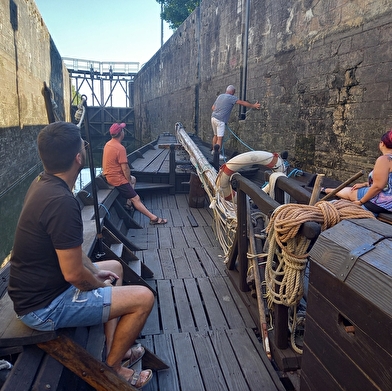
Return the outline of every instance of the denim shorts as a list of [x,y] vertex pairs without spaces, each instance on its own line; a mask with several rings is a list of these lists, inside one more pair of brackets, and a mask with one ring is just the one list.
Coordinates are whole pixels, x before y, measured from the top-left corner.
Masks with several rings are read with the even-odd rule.
[[369,189],[369,187],[365,186],[366,187],[362,187],[357,190],[357,200],[359,200],[366,194]]
[[67,327],[91,326],[107,322],[109,319],[111,300],[112,287],[110,286],[89,291],[81,291],[71,285],[68,289],[52,301],[48,306],[19,317],[22,322],[31,328],[42,331],[49,331]]

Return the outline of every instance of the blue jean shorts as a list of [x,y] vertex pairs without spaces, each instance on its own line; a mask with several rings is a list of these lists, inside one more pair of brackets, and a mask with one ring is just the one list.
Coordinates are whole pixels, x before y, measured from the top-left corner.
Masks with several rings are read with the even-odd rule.
[[42,331],[49,331],[67,327],[91,326],[107,322],[109,319],[111,300],[112,287],[110,286],[89,291],[82,291],[71,285],[67,290],[57,297],[47,306],[41,309],[33,311],[25,315],[18,317],[22,322],[31,328]]

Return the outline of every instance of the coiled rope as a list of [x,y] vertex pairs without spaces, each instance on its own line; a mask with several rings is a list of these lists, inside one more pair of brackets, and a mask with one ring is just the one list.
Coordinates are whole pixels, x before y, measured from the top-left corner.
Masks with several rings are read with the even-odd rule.
[[298,304],[303,295],[303,284],[310,240],[298,233],[302,223],[314,221],[321,224],[321,231],[325,230],[345,219],[375,218],[373,214],[347,200],[338,200],[333,202],[320,201],[313,206],[296,204],[285,204],[275,209],[267,228],[269,247],[265,273],[268,301],[277,304],[282,304],[286,306],[292,306]]

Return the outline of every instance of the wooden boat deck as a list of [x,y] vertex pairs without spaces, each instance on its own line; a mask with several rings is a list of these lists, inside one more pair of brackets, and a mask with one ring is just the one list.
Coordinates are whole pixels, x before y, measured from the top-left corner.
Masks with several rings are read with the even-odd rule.
[[255,334],[256,326],[243,302],[226,274],[226,267],[223,261],[222,252],[211,228],[212,215],[208,208],[194,209],[188,207],[187,194],[173,195],[156,193],[142,196],[146,206],[156,214],[168,219],[168,224],[163,226],[151,226],[148,219],[137,211],[133,216],[144,229],[129,229],[127,238],[143,249],[134,253],[154,272],[154,278],[146,281],[157,291],[156,302],[141,334],[139,341],[155,353],[170,366],[170,369],[155,372],[153,380],[142,390],[149,391],[161,390],[206,391],[285,390],[278,376],[263,351],[262,345]]
[[[212,390],[223,391],[261,391],[286,390],[276,371],[264,352],[262,343],[258,338],[258,329],[250,310],[252,304],[244,302],[228,275],[226,266],[223,261],[223,253],[213,231],[213,214],[209,208],[207,198],[203,208],[190,208],[188,201],[189,186],[185,183],[175,185],[175,195],[172,187],[153,188],[167,183],[169,152],[168,146],[177,142],[173,135],[166,134],[156,142],[144,147],[128,156],[132,172],[137,179],[136,189],[146,207],[158,216],[169,219],[167,225],[153,226],[149,224],[149,219],[136,210],[133,214],[134,227],[118,228],[130,243],[136,245],[139,250],[132,252],[154,274],[152,279],[144,278],[157,294],[154,307],[138,340],[167,364],[171,368],[154,372],[153,380],[142,390],[151,391],[208,391]],[[90,215],[85,215],[85,240],[84,246],[91,242],[95,229]],[[188,154],[181,148],[176,148],[175,162],[184,161],[184,165],[190,164]],[[190,170],[182,170],[181,164],[176,164],[176,180],[189,180]],[[212,159],[209,146],[198,145],[206,157]],[[115,211],[111,208],[108,217],[116,224]]]

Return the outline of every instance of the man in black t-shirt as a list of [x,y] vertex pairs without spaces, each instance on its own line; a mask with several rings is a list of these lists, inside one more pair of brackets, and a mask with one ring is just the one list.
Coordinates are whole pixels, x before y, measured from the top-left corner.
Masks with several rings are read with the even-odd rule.
[[[30,327],[39,330],[51,330],[66,327],[87,326],[104,323],[108,349],[108,353],[106,363],[135,387],[140,388],[151,379],[152,373],[150,369],[137,374],[130,368],[121,366],[122,359],[135,353],[130,349],[142,328],[153,306],[154,297],[151,291],[143,286],[122,286],[122,265],[116,261],[102,261],[94,265],[82,251],[83,225],[79,204],[72,192],[77,176],[85,164],[87,144],[81,139],[79,127],[70,123],[56,122],[45,127],[38,135],[38,150],[45,169],[32,183],[27,193],[16,230],[11,259],[10,276],[8,290],[16,312],[21,321]],[[116,280],[115,286],[110,284]]]

